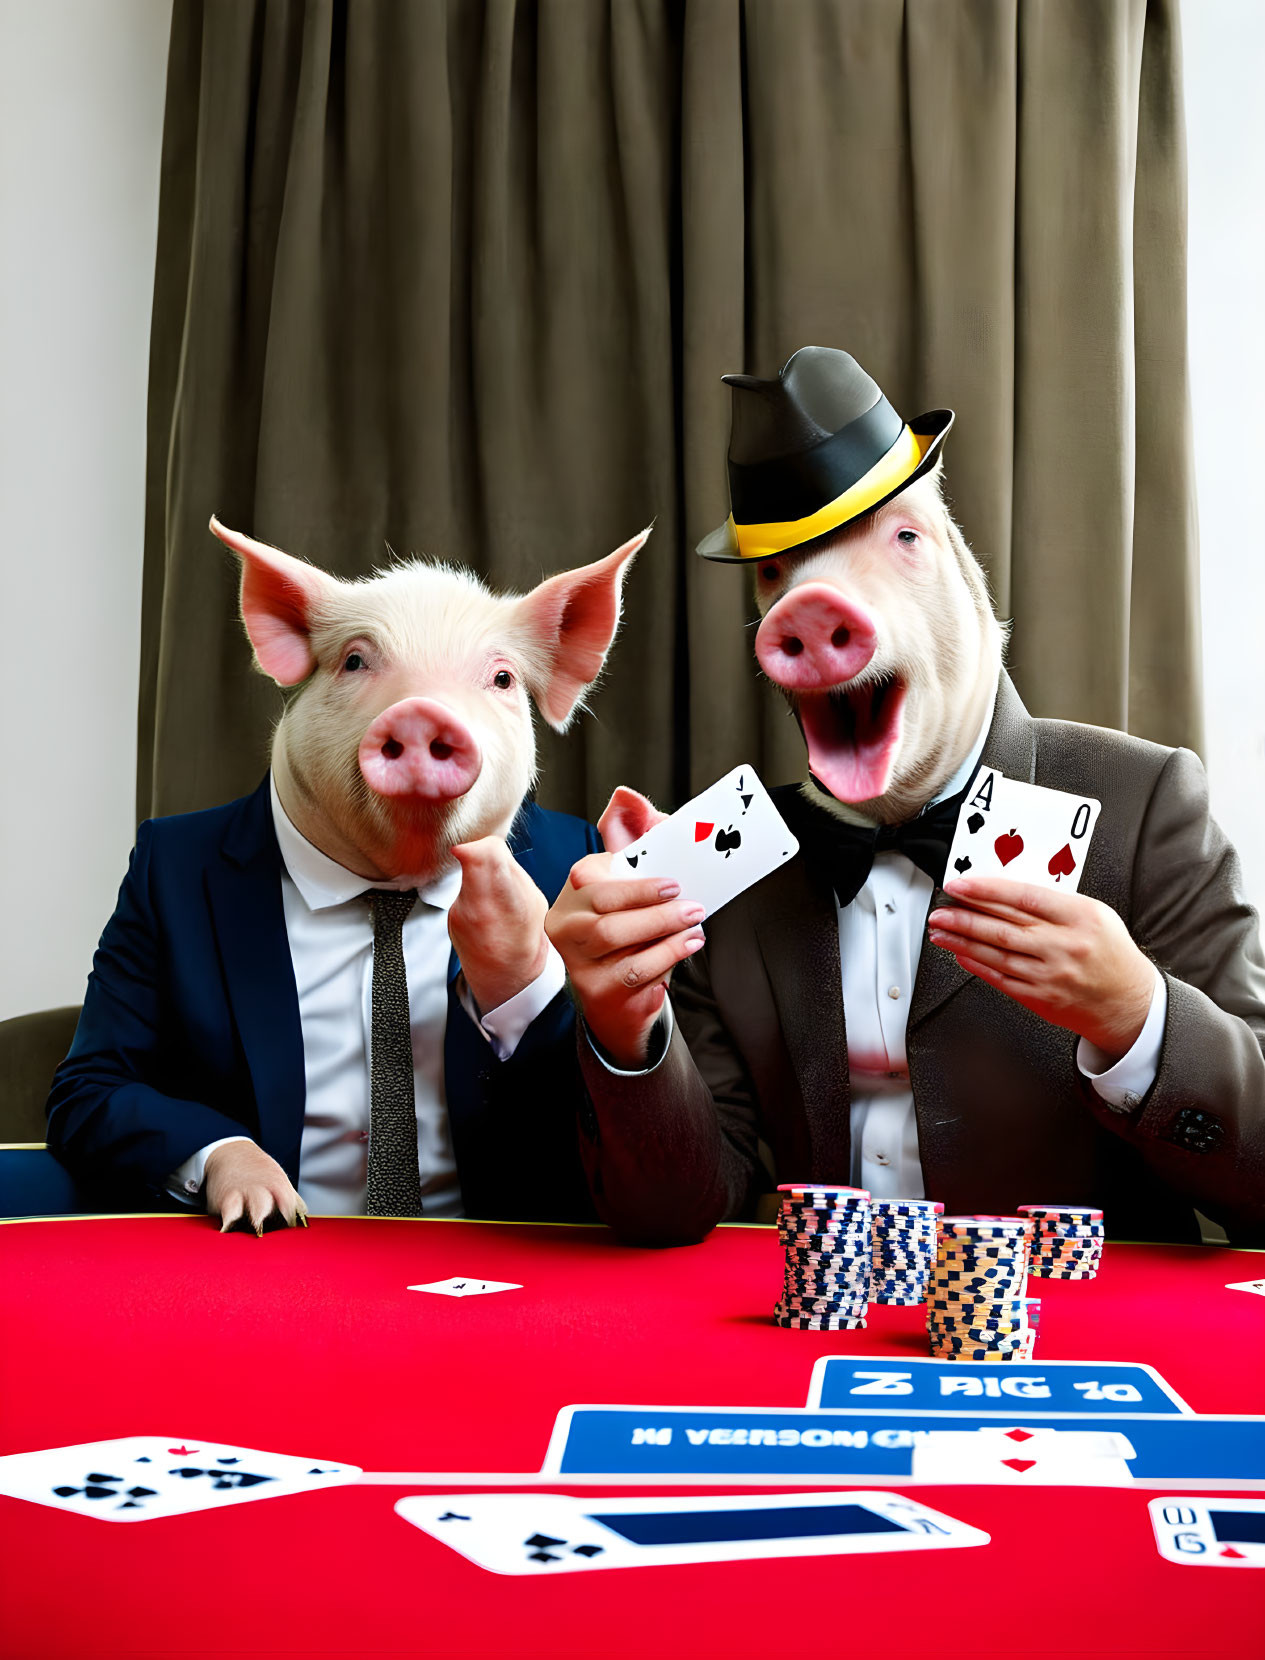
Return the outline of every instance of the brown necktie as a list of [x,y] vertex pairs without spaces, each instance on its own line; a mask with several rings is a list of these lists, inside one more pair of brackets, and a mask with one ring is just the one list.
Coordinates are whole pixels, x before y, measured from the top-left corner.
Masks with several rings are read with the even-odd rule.
[[371,1040],[371,1093],[366,1214],[417,1217],[422,1211],[409,999],[402,944],[402,926],[418,898],[416,889],[398,891],[370,890],[367,894],[374,922]]

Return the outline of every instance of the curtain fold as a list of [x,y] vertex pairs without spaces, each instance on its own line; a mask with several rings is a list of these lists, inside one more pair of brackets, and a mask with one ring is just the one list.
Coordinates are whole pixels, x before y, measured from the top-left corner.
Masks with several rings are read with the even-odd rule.
[[620,781],[672,806],[738,761],[755,762],[770,783],[797,775],[803,756],[795,727],[755,674],[748,576],[695,558],[692,545],[727,513],[728,370],[769,374],[805,343],[852,351],[906,416],[947,403],[959,412],[945,455],[949,494],[1013,630],[1011,665],[1033,712],[1123,727],[1169,743],[1199,743],[1197,580],[1185,360],[1185,186],[1176,0],[557,0],[180,0],[173,13],[152,334],[138,794],[142,816],[225,801],[258,780],[280,695],[254,672],[235,612],[235,566],[205,531],[209,514],[348,577],[412,552],[462,561],[509,589],[603,554],[653,518],[656,529],[627,583],[625,621],[591,714],[562,739],[542,731],[543,802],[594,816]]

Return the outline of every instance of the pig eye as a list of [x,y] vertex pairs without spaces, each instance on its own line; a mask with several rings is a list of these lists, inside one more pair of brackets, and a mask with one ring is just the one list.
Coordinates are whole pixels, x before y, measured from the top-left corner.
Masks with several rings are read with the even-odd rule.
[[501,669],[493,676],[493,685],[498,689],[506,690],[511,688],[513,684],[513,677],[509,670]]
[[898,532],[898,539],[902,541],[905,545],[913,545],[918,539],[918,535],[916,531],[906,528]]
[[778,566],[774,563],[766,563],[761,567],[760,574],[763,579],[767,581],[776,581],[780,575]]
[[345,671],[352,672],[366,668],[363,656],[357,652],[351,652],[346,659],[343,665]]

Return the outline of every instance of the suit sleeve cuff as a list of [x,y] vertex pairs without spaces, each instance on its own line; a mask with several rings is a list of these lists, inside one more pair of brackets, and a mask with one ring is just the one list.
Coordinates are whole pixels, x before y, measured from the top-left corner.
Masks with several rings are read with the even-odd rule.
[[250,1136],[234,1136],[221,1138],[202,1147],[168,1176],[167,1192],[178,1201],[188,1205],[196,1205],[205,1181],[205,1167],[208,1156],[217,1147],[236,1141],[251,1141]]
[[550,942],[544,968],[535,980],[501,1005],[483,1015],[479,1014],[462,975],[459,992],[463,1005],[489,1042],[499,1060],[510,1059],[533,1021],[549,1006],[565,986],[565,967],[559,954]]
[[1138,1107],[1153,1084],[1158,1072],[1166,1022],[1168,998],[1166,982],[1157,969],[1150,1007],[1141,1032],[1127,1053],[1113,1064],[1103,1051],[1082,1037],[1077,1050],[1077,1067],[1104,1102],[1115,1111],[1128,1112]]
[[650,1034],[648,1050],[647,1064],[643,1069],[627,1070],[616,1066],[593,1037],[586,1024],[581,1022],[585,1042],[604,1068],[613,1075],[623,1077],[644,1077],[655,1071],[668,1052],[674,1029],[674,1018],[670,997],[665,1002],[660,1015]]

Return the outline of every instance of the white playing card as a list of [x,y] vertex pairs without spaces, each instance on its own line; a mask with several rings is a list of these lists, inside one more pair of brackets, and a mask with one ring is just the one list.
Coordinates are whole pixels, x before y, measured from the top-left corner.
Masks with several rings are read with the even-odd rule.
[[0,1457],[0,1494],[108,1521],[129,1522],[157,1519],[356,1481],[363,1472],[357,1467],[179,1437],[138,1436],[60,1447]]
[[997,876],[1068,892],[1076,892],[1101,806],[1097,800],[1006,778],[997,768],[980,767],[961,808],[946,868],[946,881],[963,876]]
[[1235,1289],[1259,1295],[1265,1296],[1265,1278],[1240,1282],[1227,1282],[1226,1289]]
[[1155,1498],[1148,1506],[1159,1552],[1165,1560],[1184,1565],[1241,1568],[1265,1568],[1265,1498],[1200,1498],[1185,1496]]
[[938,1482],[1019,1485],[1129,1485],[1133,1479],[1127,1461],[1136,1455],[1127,1437],[1119,1432],[992,1426],[971,1431],[931,1431],[914,1446],[910,1475],[917,1479]]
[[961,1547],[989,1544],[989,1535],[906,1497],[890,1493],[849,1491],[805,1494],[607,1498],[544,1493],[488,1493],[409,1496],[394,1506],[402,1518],[485,1569],[502,1574],[554,1577],[564,1573],[612,1568]]
[[471,1277],[456,1277],[446,1280],[408,1286],[408,1290],[455,1297],[473,1296],[524,1288],[519,1284],[508,1282],[498,1282]]
[[672,878],[681,884],[681,898],[702,904],[708,916],[795,855],[799,846],[751,766],[740,766],[707,789],[634,844],[612,858],[612,873],[625,869],[635,875]]

